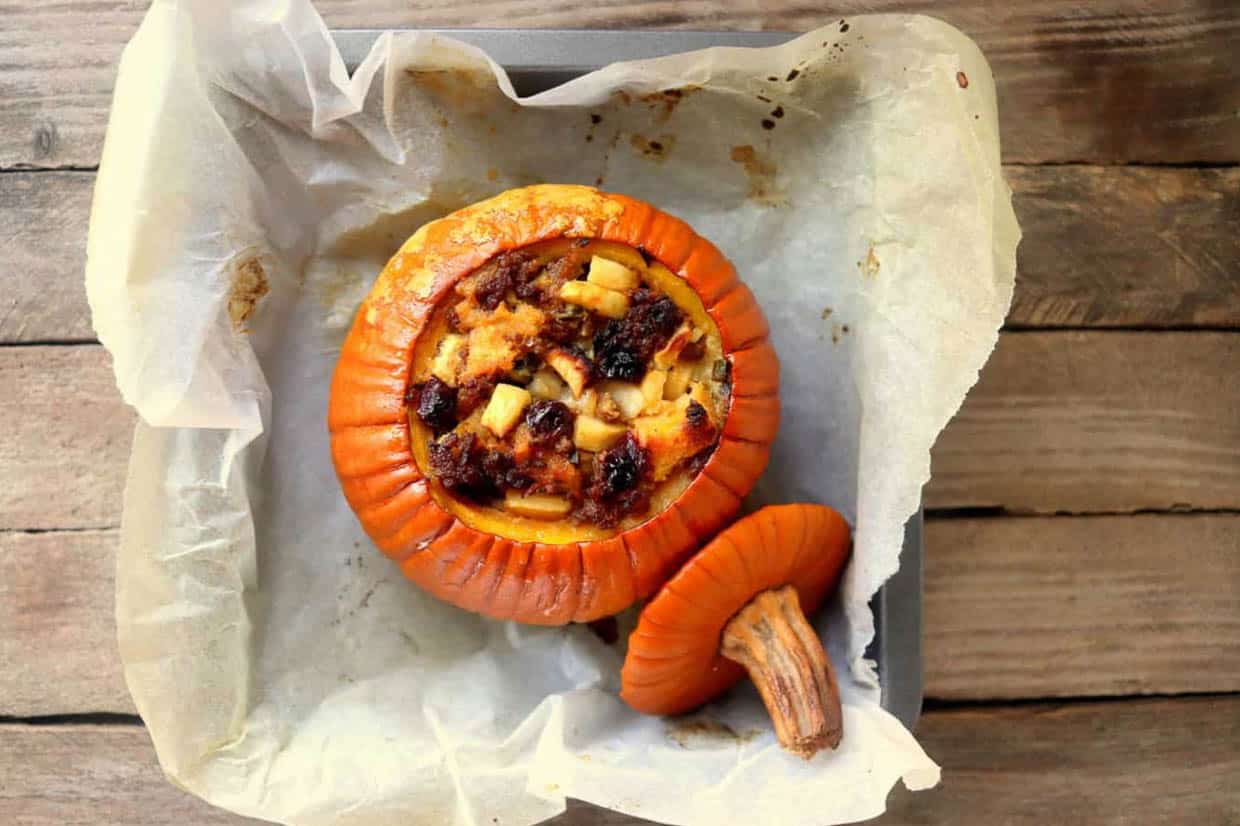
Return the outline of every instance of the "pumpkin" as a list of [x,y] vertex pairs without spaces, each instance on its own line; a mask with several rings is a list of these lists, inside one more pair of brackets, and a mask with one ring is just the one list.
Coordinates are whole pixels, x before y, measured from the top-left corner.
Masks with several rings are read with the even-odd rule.
[[[545,184],[511,190],[424,225],[392,257],[356,314],[333,375],[327,416],[333,462],[346,500],[373,542],[413,581],[436,597],[491,617],[547,625],[584,622],[613,614],[653,592],[699,544],[728,523],[766,465],[779,418],[777,361],[762,311],[725,256],[684,222],[634,198],[581,186]],[[545,261],[579,249],[595,254],[590,278],[561,283],[559,295],[616,319],[628,310],[621,291],[644,279],[646,293],[628,293],[633,302],[669,299],[686,329],[698,351],[717,350],[727,385],[683,384],[675,366],[637,387],[584,386],[589,372],[574,373],[585,354],[571,348],[546,355],[546,362],[526,384],[494,393],[469,439],[490,440],[521,430],[547,386],[562,388],[577,417],[578,443],[600,451],[612,450],[618,435],[600,417],[641,408],[643,392],[668,416],[707,410],[714,450],[698,453],[700,467],[661,469],[670,478],[653,489],[648,510],[611,523],[586,524],[574,519],[554,497],[524,496],[509,490],[514,507],[483,506],[447,488],[453,478],[436,472],[444,438],[432,426],[436,397],[426,401],[428,384],[460,372],[471,357],[484,368],[517,369],[503,344],[481,340],[463,356],[460,338],[449,331],[462,320],[444,309],[463,293],[479,300],[478,273],[515,254],[531,274]],[[518,326],[535,311],[489,296],[505,323]],[[642,435],[658,445],[662,420],[649,415]],[[669,340],[658,355],[674,363],[676,342]],[[456,457],[465,475],[474,466],[464,453]],[[649,450],[625,443],[633,455],[649,458]],[[560,371],[575,393],[571,396],[549,366]],[[592,454],[594,473],[609,453]]]
[[834,672],[817,634],[806,620],[838,582],[852,547],[848,525],[836,511],[821,505],[797,504],[765,507],[731,525],[686,563],[644,608],[630,637],[622,674],[621,698],[638,711],[653,714],[676,714],[695,708],[727,690],[747,673],[757,687],[774,725],[777,741],[790,752],[808,758],[824,748],[835,748],[842,738],[842,710]]

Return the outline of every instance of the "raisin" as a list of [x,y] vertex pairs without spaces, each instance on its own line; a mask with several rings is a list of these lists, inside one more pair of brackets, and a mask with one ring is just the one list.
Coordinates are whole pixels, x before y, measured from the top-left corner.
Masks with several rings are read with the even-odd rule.
[[698,401],[690,401],[686,413],[686,420],[689,425],[695,429],[700,427],[708,421],[708,415],[706,410]]
[[457,423],[457,389],[435,377],[431,377],[418,391],[416,412],[420,420],[437,433],[452,429]]
[[596,463],[595,476],[591,489],[596,498],[612,498],[636,487],[641,480],[649,464],[648,455],[637,443],[632,433],[626,433],[625,437],[616,445],[600,454]]
[[595,356],[602,377],[637,382],[644,374],[646,364],[655,351],[664,346],[683,318],[683,314],[671,299],[659,296],[646,288],[638,288],[630,293],[631,307],[623,318],[609,321],[595,334],[593,339]]
[[566,405],[558,401],[540,400],[528,406],[525,415],[525,421],[530,429],[532,441],[538,445],[553,445],[561,439],[570,437],[573,428],[574,416]]

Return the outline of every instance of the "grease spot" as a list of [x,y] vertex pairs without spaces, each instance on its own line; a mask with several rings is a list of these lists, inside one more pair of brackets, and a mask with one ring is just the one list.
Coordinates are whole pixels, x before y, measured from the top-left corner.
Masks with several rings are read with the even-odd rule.
[[228,310],[234,331],[246,332],[246,323],[252,315],[258,303],[269,291],[269,284],[264,270],[257,256],[250,256],[234,266],[227,301]]
[[762,128],[768,130],[772,130],[776,125],[774,121],[770,119],[762,119],[761,124]]
[[494,167],[489,167],[486,174],[489,181],[496,181],[498,177],[498,170]]
[[670,134],[662,134],[654,139],[649,139],[639,134],[633,134],[630,139],[631,146],[643,156],[661,162],[671,150],[675,141],[675,136]]
[[786,81],[790,82],[800,75],[800,69],[795,68],[790,70],[785,79]]
[[770,113],[773,117],[778,119],[783,118],[785,113],[783,108],[781,105],[777,105],[775,109]]
[[841,19],[839,29],[840,33],[845,33],[849,31],[850,27],[848,23]]
[[821,318],[824,320],[828,319],[833,313],[833,308],[829,307],[825,307],[821,313]]
[[857,262],[857,266],[861,270],[863,275],[873,278],[878,276],[880,269],[880,262],[876,254],[873,244],[870,244],[867,253],[866,258]]
[[697,86],[686,86],[677,88],[668,89],[642,96],[641,101],[647,104],[654,112],[654,123],[659,124],[666,123],[677,107],[686,97],[701,88]]
[[760,203],[773,206],[786,205],[782,192],[777,189],[775,181],[777,170],[773,163],[759,155],[752,145],[732,146],[729,159],[743,167],[748,178],[749,188],[748,197]]
[[725,747],[747,743],[760,734],[758,729],[749,729],[739,732],[723,722],[707,718],[675,719],[664,728],[668,737],[684,749],[704,749]]

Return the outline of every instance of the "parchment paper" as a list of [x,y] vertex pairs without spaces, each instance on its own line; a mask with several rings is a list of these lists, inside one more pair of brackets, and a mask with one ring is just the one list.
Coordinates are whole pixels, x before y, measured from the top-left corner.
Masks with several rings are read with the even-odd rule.
[[[929,474],[929,449],[990,353],[1012,292],[1018,231],[1000,173],[993,86],[987,65],[970,40],[928,17],[852,17],[770,50],[719,49],[611,67],[527,100],[516,100],[504,73],[473,47],[419,33],[383,36],[351,78],[308,0],[156,0],[122,61],[91,222],[87,286],[98,335],[111,352],[123,397],[139,411],[118,562],[117,614],[126,678],[170,779],[213,803],[248,815],[296,824],[530,824],[562,812],[569,796],[666,823],[819,825],[877,816],[897,778],[916,789],[937,783],[938,769],[897,721],[881,709],[872,665],[861,658],[874,626],[866,601],[896,568],[902,529]],[[539,629],[487,621],[428,598],[371,548],[342,499],[330,465],[324,418],[329,378],[350,317],[386,259],[419,224],[502,189],[538,181],[598,183],[676,212],[720,245],[761,299],[783,364],[784,426],[754,502],[810,500],[835,504],[856,526],[856,551],[839,597],[819,623],[844,679],[846,737],[839,751],[804,762],[778,751],[754,691],[742,689],[685,721],[637,716],[616,699],[620,653],[583,628]]]

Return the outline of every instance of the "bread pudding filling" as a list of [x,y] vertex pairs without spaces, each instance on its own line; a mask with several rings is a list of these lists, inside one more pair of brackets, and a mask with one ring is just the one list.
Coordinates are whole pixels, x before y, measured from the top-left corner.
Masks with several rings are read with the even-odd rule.
[[608,242],[558,239],[502,253],[462,280],[440,304],[414,353],[412,380],[406,398],[417,461],[435,483],[434,494],[469,522],[490,524],[500,514],[514,539],[546,538],[548,522],[564,526],[553,538],[569,541],[613,534],[641,522],[672,502],[702,469],[718,441],[730,398],[730,367],[723,355],[719,332],[694,291],[679,277],[633,248]]

